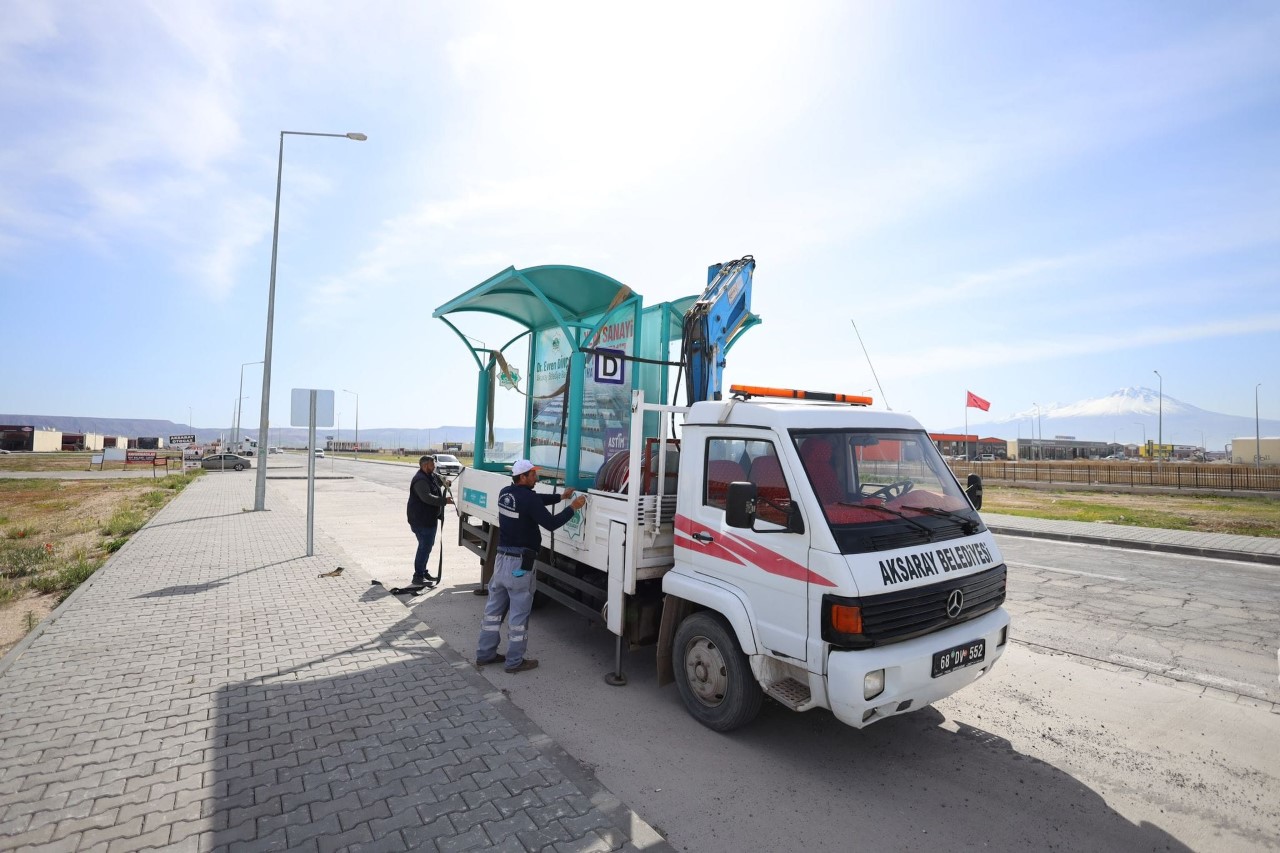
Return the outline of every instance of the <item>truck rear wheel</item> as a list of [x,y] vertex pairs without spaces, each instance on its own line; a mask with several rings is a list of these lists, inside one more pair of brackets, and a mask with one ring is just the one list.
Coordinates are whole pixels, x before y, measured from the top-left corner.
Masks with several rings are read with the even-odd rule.
[[702,611],[691,615],[680,624],[674,636],[675,680],[682,699],[689,713],[702,724],[714,730],[724,732],[738,728],[755,718],[761,706],[763,694],[731,629],[719,615],[708,611]]

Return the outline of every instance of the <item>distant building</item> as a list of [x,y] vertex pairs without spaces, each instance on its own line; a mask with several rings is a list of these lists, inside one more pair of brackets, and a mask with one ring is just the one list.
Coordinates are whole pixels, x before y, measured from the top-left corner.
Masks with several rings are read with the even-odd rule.
[[1021,438],[1007,442],[1009,458],[1027,461],[1052,460],[1067,460],[1101,458],[1127,452],[1127,445],[1101,441],[1087,441],[1056,437],[1049,439],[1025,439]]
[[1257,464],[1256,456],[1260,445],[1261,451],[1261,465],[1274,467],[1280,464],[1280,437],[1267,437],[1263,436],[1259,444],[1257,437],[1239,438],[1233,439],[1231,445],[1231,454],[1232,462],[1236,464],[1251,465]]
[[58,430],[34,427],[33,425],[0,425],[0,448],[14,452],[48,452],[61,450],[63,443],[63,433]]

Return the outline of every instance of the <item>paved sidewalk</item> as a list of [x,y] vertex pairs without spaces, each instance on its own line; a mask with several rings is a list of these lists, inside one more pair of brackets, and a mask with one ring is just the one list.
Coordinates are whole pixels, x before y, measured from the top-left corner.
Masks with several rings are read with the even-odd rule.
[[336,577],[318,577],[343,562],[335,545],[317,530],[315,557],[305,558],[305,521],[291,504],[269,491],[267,513],[244,513],[252,503],[253,479],[213,474],[199,479],[142,530],[32,635],[0,661],[0,849],[100,851],[177,850],[672,850],[660,836],[599,784],[406,609],[355,567]]
[[1085,522],[1051,520],[987,513],[981,515],[993,533],[1099,544],[1116,547],[1168,552],[1280,565],[1280,538],[1192,532]]

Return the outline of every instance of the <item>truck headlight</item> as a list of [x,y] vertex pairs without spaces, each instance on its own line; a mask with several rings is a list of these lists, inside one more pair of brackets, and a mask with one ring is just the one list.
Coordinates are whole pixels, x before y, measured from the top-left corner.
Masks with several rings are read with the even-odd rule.
[[880,695],[885,690],[885,671],[881,669],[869,673],[864,676],[864,699],[869,701]]

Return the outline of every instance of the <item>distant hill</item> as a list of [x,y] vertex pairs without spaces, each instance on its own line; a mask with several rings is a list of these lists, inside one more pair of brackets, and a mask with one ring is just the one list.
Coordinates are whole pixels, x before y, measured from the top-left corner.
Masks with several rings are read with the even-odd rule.
[[[125,437],[158,436],[166,439],[171,435],[195,433],[198,441],[205,443],[221,438],[230,438],[233,427],[197,428],[167,420],[104,418],[80,416],[55,416],[12,414],[0,414],[0,424],[56,429],[73,433],[86,432]],[[417,449],[440,446],[444,442],[470,442],[474,440],[474,426],[439,426],[434,428],[411,429],[379,428],[360,431],[359,440],[382,448],[402,447]],[[272,444],[290,446],[304,446],[307,439],[307,429],[288,427],[270,429]],[[521,441],[523,430],[516,428],[494,428],[495,437],[498,442]],[[317,434],[321,443],[330,435],[346,440],[355,440],[354,430],[344,427],[340,432],[334,429],[318,428]],[[241,437],[256,437],[259,425],[241,424]]]
[[[1123,444],[1140,444],[1144,436],[1154,443],[1159,435],[1160,392],[1142,386],[1121,389],[1107,396],[1068,404],[1048,403],[1040,408],[1038,431],[1043,437],[1070,436],[1080,440],[1113,441]],[[1163,434],[1165,443],[1201,446],[1202,438],[1207,450],[1221,450],[1235,438],[1254,436],[1255,428],[1253,418],[1210,412],[1165,395],[1163,399]],[[230,437],[232,427],[196,428],[167,420],[0,414],[0,424],[56,428],[66,432],[90,432],[131,437],[194,433],[201,442]],[[451,425],[428,428],[389,428],[361,429],[359,439],[376,447],[422,449],[439,446],[444,442],[472,442],[475,427]],[[1031,438],[1035,409],[994,420],[976,420],[979,410],[970,410],[969,434],[1006,439]],[[270,429],[273,445],[305,446],[306,429],[287,427]],[[500,443],[521,441],[523,433],[519,428],[495,428],[495,437]],[[354,430],[346,428],[317,430],[321,444],[328,435],[354,441]],[[1280,436],[1280,420],[1264,419],[1259,423],[1264,436]],[[963,424],[944,427],[927,426],[933,432],[962,432]],[[257,422],[242,425],[242,436],[256,437]]]
[[[1047,439],[1057,436],[1069,436],[1082,440],[1140,444],[1144,437],[1154,443],[1158,440],[1163,420],[1163,443],[1202,446],[1211,451],[1220,451],[1237,437],[1253,437],[1256,432],[1254,418],[1210,412],[1164,394],[1162,404],[1159,391],[1143,387],[1131,387],[1119,390],[1105,397],[1084,400],[1068,404],[1049,403],[1040,407],[1037,435]],[[969,434],[1007,439],[1032,438],[1032,425],[1037,419],[1036,409],[1032,409],[991,421],[974,420],[977,410],[970,411]],[[1261,419],[1260,426],[1263,436],[1280,435],[1280,420]],[[961,432],[963,425],[946,428],[947,432]]]

